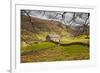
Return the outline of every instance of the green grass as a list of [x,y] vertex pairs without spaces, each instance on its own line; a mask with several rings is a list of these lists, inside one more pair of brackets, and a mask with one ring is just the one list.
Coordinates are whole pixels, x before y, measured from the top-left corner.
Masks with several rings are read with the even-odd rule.
[[55,44],[50,42],[43,42],[38,44],[32,43],[33,44],[28,46],[22,47],[21,48],[21,53],[33,51],[35,51],[45,48],[55,46]]
[[69,46],[60,46],[52,48],[42,50],[37,52],[30,55],[25,55],[21,57],[23,63],[24,62],[37,62],[52,61],[61,61],[76,60],[84,60],[89,59],[89,48],[87,46],[77,45],[71,45]]
[[89,48],[87,46],[77,45],[71,45],[67,47],[64,47],[64,52],[67,56],[68,54],[70,58],[71,57],[75,59],[75,58],[78,59],[88,59],[89,57]]
[[87,39],[73,39],[75,40],[71,39],[67,39],[63,41],[61,39],[61,43],[68,44],[74,42],[79,42],[84,43],[88,43],[89,40]]
[[[59,46],[53,47],[53,46],[57,45],[51,42],[42,42],[41,42],[37,44],[33,42],[31,45],[25,46],[21,46],[21,54],[33,51],[37,51],[35,52],[30,54],[22,55],[21,58],[21,62],[37,62],[52,61],[61,61],[76,60],[84,60],[89,59],[89,47],[87,46],[85,46],[77,44],[65,46]],[[60,42],[65,44],[69,44],[75,42],[79,42],[89,44],[89,39],[85,39],[86,36],[84,35],[78,38],[68,37],[62,37]],[[45,39],[44,35],[45,36],[49,33],[42,33],[44,34],[40,34],[36,36],[37,38],[42,40],[42,41],[46,40]],[[47,48],[48,46],[49,48]],[[50,48],[51,46],[52,48]],[[45,48],[47,49],[44,49]]]
[[78,38],[68,37],[62,37],[61,39],[61,43],[67,44],[75,42],[79,42],[88,44],[89,43],[89,39],[85,39],[86,36],[84,35]]

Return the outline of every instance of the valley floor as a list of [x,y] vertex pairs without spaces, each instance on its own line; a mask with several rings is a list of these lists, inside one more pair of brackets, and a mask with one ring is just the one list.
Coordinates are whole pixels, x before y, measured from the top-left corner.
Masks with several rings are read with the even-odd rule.
[[24,50],[21,54],[21,61],[22,63],[26,63],[29,62],[27,63],[32,62],[45,62],[48,61],[46,62],[51,61],[62,61],[77,60],[88,60],[89,58],[89,46],[88,45],[76,44],[72,44],[65,46],[67,45],[64,46],[55,44],[51,42],[43,42],[41,46],[41,44],[34,44],[30,47],[24,48]]

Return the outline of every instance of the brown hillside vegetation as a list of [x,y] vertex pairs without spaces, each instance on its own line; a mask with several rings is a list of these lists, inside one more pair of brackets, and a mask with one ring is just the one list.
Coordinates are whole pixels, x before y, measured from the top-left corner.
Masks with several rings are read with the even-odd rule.
[[46,33],[50,34],[51,33],[55,33],[60,35],[61,33],[65,31],[66,33],[66,29],[67,30],[65,25],[60,22],[51,20],[47,20],[34,17],[31,17],[31,21],[32,23],[29,22],[29,20],[28,16],[21,16],[21,40],[25,42],[29,42],[29,43],[34,41],[41,40],[37,37],[41,37],[42,39],[46,39],[45,38],[47,34],[44,33]]
[[65,27],[66,26],[61,23],[57,21],[47,20],[34,17],[31,17],[32,25],[30,24],[29,19],[27,16],[21,16],[22,23],[21,21],[22,33],[24,29],[25,32],[26,30],[32,32],[36,33],[43,32],[53,32],[60,33],[62,31],[66,30]]

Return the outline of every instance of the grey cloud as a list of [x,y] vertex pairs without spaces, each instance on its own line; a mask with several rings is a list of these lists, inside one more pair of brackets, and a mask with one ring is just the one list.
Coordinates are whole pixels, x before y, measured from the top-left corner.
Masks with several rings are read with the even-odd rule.
[[84,24],[85,22],[85,20],[79,17],[78,16],[75,20],[76,24]]
[[[31,10],[30,14],[31,16],[35,16],[35,17],[43,18],[43,19],[51,19],[51,20],[56,20],[59,21],[63,23],[65,21],[66,24],[73,24],[74,25],[84,24],[87,17],[88,17],[88,13],[81,13],[81,12],[77,12],[75,13],[75,20],[72,20],[74,12],[67,12],[65,13],[64,19],[62,19],[62,15],[64,12],[61,11],[61,12],[60,11],[45,11],[45,14],[44,14],[44,11],[41,11],[41,10]],[[86,22],[89,23],[89,20]],[[43,14],[44,14],[44,15]],[[57,16],[56,15],[57,15]],[[56,16],[56,17],[55,16]]]
[[66,13],[65,16],[65,22],[67,23],[68,22],[69,23],[72,19],[73,17],[73,13]]

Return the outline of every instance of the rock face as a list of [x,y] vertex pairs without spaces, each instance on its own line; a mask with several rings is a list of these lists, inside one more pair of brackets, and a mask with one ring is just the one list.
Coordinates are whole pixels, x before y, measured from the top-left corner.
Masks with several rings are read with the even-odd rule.
[[59,42],[60,40],[60,36],[58,35],[54,35],[50,34],[46,36],[46,40],[48,41]]

